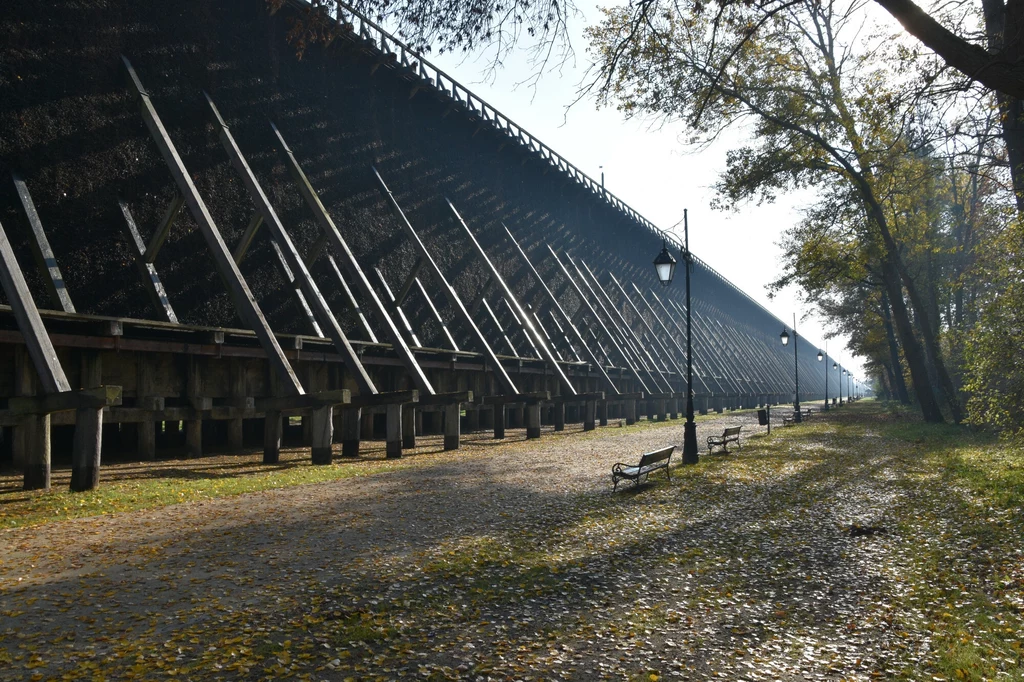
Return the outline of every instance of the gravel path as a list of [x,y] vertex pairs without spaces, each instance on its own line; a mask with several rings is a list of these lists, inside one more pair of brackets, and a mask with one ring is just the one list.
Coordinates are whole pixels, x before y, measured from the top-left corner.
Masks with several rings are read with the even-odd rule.
[[[900,491],[884,455],[834,461],[796,455],[761,463],[740,450],[696,468],[673,468],[673,481],[612,495],[609,473],[612,464],[681,438],[681,422],[583,433],[572,430],[527,443],[516,430],[502,443],[471,434],[460,451],[409,457],[410,468],[353,479],[0,532],[0,679],[158,678],[459,679],[765,679],[860,679],[884,673],[894,655],[878,591],[888,589],[878,566],[893,538],[865,544],[837,530],[845,523],[877,521],[899,502]],[[698,440],[738,423],[759,434],[754,413],[731,413],[699,423]]]

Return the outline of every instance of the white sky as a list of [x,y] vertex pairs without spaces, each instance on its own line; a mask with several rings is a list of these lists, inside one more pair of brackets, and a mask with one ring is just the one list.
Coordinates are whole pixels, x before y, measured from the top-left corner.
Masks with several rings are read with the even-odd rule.
[[[786,197],[768,206],[745,205],[737,212],[716,211],[710,206],[714,193],[711,187],[724,168],[726,151],[740,142],[739,134],[698,153],[689,152],[681,140],[681,124],[658,129],[626,119],[614,109],[597,110],[593,100],[585,100],[566,110],[576,98],[577,88],[588,62],[582,30],[587,18],[577,16],[572,22],[576,58],[557,72],[546,72],[534,86],[524,84],[536,71],[523,51],[509,56],[501,69],[491,73],[486,55],[431,55],[428,60],[597,180],[603,166],[606,188],[665,231],[677,224],[681,242],[683,209],[688,209],[691,251],[788,324],[798,313],[798,332],[808,340],[824,349],[825,334],[822,321],[801,305],[794,289],[786,289],[769,300],[765,286],[781,272],[779,243],[785,229],[800,219],[798,209],[809,202],[811,195]],[[839,359],[858,378],[864,377],[860,359],[849,355],[844,336],[829,340],[828,356]],[[596,6],[579,3],[588,16],[597,16]]]

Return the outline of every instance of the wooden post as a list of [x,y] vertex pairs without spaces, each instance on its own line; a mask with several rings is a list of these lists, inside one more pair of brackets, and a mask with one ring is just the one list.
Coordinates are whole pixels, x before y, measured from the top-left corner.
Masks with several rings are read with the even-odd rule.
[[[246,407],[247,385],[245,367],[240,359],[235,358],[230,361],[229,369],[230,373],[230,384],[229,388],[232,406],[240,408]],[[228,447],[233,450],[242,449],[244,442],[244,434],[243,430],[244,422],[243,418],[239,417],[228,421],[227,427]]]
[[494,404],[493,409],[494,437],[496,439],[505,439],[506,406],[503,404]]
[[24,417],[20,428],[24,430],[24,441],[26,449],[24,464],[24,490],[50,489],[51,449],[50,414],[31,414]]
[[375,414],[370,410],[363,410],[361,416],[361,421],[360,432],[363,439],[372,440],[375,438]]
[[632,425],[636,423],[637,419],[637,401],[633,399],[626,400],[624,405],[625,413],[625,420],[627,425]]
[[666,420],[666,399],[658,399],[656,402],[657,416],[656,414],[657,421],[662,422]]
[[402,448],[407,449],[413,449],[417,447],[416,442],[416,416],[419,410],[411,405],[404,407],[402,414]]
[[200,457],[202,453],[202,413],[200,408],[204,406],[202,402],[203,384],[201,373],[201,359],[194,355],[190,355],[186,357],[187,366],[186,371],[186,396],[193,408],[194,418],[185,421],[186,456],[190,458]]
[[566,414],[566,404],[560,401],[553,404],[553,411],[554,431],[559,432],[565,430]]
[[355,458],[359,456],[361,416],[362,409],[343,409],[342,450],[342,457],[347,458]]
[[[283,434],[283,426],[282,415],[280,411],[275,411],[269,410],[265,413],[264,426],[264,441],[263,464],[277,464],[280,459],[280,452]],[[196,431],[201,433],[201,428],[196,427]],[[190,426],[195,422],[186,423]],[[187,437],[191,435],[190,431]]]
[[591,431],[596,429],[596,400],[587,400],[585,403],[585,409],[583,423],[583,431]]
[[467,432],[477,432],[480,428],[480,413],[479,409],[471,408],[467,408],[466,414],[467,418]]
[[[142,353],[136,353],[136,394],[137,406],[141,409],[150,409],[155,390],[155,380],[152,367]],[[156,422],[150,418],[139,423],[137,429],[137,452],[140,459],[147,461],[155,460],[156,454]]]
[[[76,420],[72,459],[72,470],[70,490],[76,492],[90,490],[98,487],[101,459],[103,408],[79,408],[76,412]],[[100,353],[93,351],[85,351],[82,356],[81,367],[81,388],[96,388],[102,384],[102,363]]]
[[541,436],[541,405],[539,401],[530,403],[526,407],[526,423],[527,439],[539,439]]
[[29,243],[51,302],[55,308],[68,313],[76,312],[67,289],[65,280],[61,273],[35,206],[25,182],[16,172],[11,174],[19,198],[31,228],[31,236]]
[[603,427],[608,425],[608,418],[609,406],[607,400],[601,400],[598,405],[598,410],[599,424]]
[[[390,404],[386,406],[386,457],[389,459],[397,459],[402,457],[402,451],[404,443],[404,430],[405,422],[403,412],[403,406],[400,402],[395,404]],[[407,412],[414,413],[414,409],[409,405]],[[415,447],[414,436],[413,437],[413,447]]]
[[316,465],[332,464],[333,420],[333,406],[324,406],[314,410],[310,416],[311,430],[311,462]]
[[460,421],[461,405],[457,403],[452,405],[448,405],[444,407],[444,450],[455,450],[459,448],[460,444]]

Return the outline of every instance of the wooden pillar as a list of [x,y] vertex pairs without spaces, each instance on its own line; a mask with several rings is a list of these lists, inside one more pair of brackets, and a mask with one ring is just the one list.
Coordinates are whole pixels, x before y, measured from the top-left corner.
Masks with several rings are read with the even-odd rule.
[[416,415],[419,410],[408,404],[402,411],[402,448],[408,449],[412,449],[416,448]]
[[[136,353],[136,402],[138,407],[142,409],[152,409],[155,390],[155,381],[153,368],[142,353]],[[140,459],[148,461],[156,460],[156,422],[152,419],[148,419],[139,423],[137,427],[137,452]]]
[[[245,367],[240,359],[232,359],[230,363],[230,386],[231,406],[239,408],[246,408],[247,386]],[[244,421],[241,417],[227,421],[227,433],[228,447],[233,450],[242,449],[244,441]]]
[[[25,347],[19,345],[14,348],[14,361],[15,377],[14,396],[31,396],[36,394],[38,382],[36,373],[32,365],[30,357]],[[20,424],[13,429],[12,453],[13,463],[16,468],[24,470],[24,466],[28,458],[30,443],[29,427]]]
[[459,448],[460,444],[460,419],[461,405],[457,403],[456,404],[445,406],[444,411],[444,450],[455,450]]
[[719,396],[714,399],[714,409],[716,413],[721,414],[724,412],[724,403],[725,401],[723,397]]
[[494,438],[497,439],[501,439],[505,438],[505,428],[506,406],[503,404],[495,404],[493,408]]
[[654,421],[655,415],[654,416],[655,408],[655,400],[648,398],[645,402],[646,413],[648,421]]
[[677,420],[680,411],[679,406],[682,399],[674,397],[669,400],[669,418],[672,420]]
[[368,440],[372,440],[375,436],[375,414],[370,410],[361,410],[360,436]]
[[309,417],[311,429],[311,463],[317,465],[326,465],[332,463],[333,423],[333,407],[329,405],[315,409]]
[[541,406],[540,402],[532,402],[526,406],[526,423],[527,439],[539,439],[541,436]]
[[[103,408],[81,408],[76,411],[75,433],[72,454],[72,472],[70,486],[71,492],[77,492],[95,489],[99,481],[102,441]],[[81,365],[81,389],[100,387],[102,383],[102,363],[100,353],[93,351],[83,351]]]
[[553,404],[553,412],[554,430],[557,432],[564,431],[566,418],[566,407],[564,402],[557,402]]
[[354,458],[359,456],[359,452],[362,410],[357,408],[343,410],[342,449],[342,457],[347,458]]
[[32,414],[24,417],[19,428],[23,430],[24,446],[24,490],[34,490],[38,489],[49,490],[50,484],[51,451],[50,418],[49,414]]
[[420,409],[415,409],[415,432],[416,436],[424,436],[424,412]]
[[[194,418],[185,422],[186,440],[186,455],[191,458],[202,456],[202,412],[198,409],[202,403],[203,385],[201,374],[201,359],[196,356],[187,356],[186,393],[194,407]],[[276,452],[273,456],[273,462],[278,461]],[[267,456],[265,452],[263,461],[267,462]],[[275,382],[271,380],[271,387]]]
[[625,416],[626,424],[631,425],[635,424],[637,420],[637,401],[633,399],[629,399],[624,402]]
[[[281,412],[268,410],[265,415],[264,426],[264,441],[263,464],[275,464],[279,462],[283,433],[283,420]],[[187,422],[187,440],[192,441],[192,425],[200,422]],[[194,429],[197,433],[201,433],[201,428],[198,427]],[[197,443],[197,448],[201,445]]]
[[467,432],[474,432],[480,430],[480,414],[479,409],[473,408],[467,408],[466,414],[467,420]]
[[[389,459],[397,459],[402,457],[403,439],[403,405],[399,403],[397,404],[391,404],[386,406],[386,457]],[[406,412],[412,412],[413,408],[410,407]]]
[[586,431],[591,431],[596,429],[596,400],[587,400],[584,407],[583,430]]
[[657,421],[661,422],[665,421],[667,416],[666,412],[666,400],[662,399],[656,400]]
[[609,409],[609,405],[607,400],[601,400],[598,405],[598,410],[599,424],[603,427],[608,425],[609,415],[608,416]]

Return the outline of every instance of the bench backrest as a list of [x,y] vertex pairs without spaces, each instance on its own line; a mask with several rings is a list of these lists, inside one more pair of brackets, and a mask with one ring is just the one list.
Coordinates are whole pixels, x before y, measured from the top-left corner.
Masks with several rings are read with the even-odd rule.
[[639,464],[641,468],[664,460],[669,459],[675,448],[675,446],[668,446],[666,448],[643,454]]
[[735,436],[740,434],[742,426],[738,426],[736,427],[728,427],[724,430],[723,437]]

